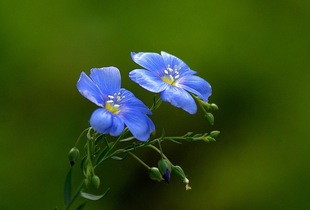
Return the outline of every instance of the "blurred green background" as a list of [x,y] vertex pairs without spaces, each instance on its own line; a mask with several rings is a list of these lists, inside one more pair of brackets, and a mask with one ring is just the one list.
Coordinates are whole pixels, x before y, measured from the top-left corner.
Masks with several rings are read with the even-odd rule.
[[[215,126],[206,124],[200,112],[193,116],[164,103],[152,117],[159,131],[164,127],[169,135],[181,135],[189,131],[203,132],[220,129],[221,134],[217,142],[207,144],[203,142],[178,145],[167,142],[162,145],[165,152],[175,164],[181,165],[190,179],[192,191],[185,191],[184,184],[176,178],[172,178],[170,185],[149,180],[146,172],[142,166],[131,158],[123,162],[109,161],[97,171],[102,181],[101,192],[112,187],[107,197],[98,202],[89,202],[86,209],[273,209],[308,209],[310,205],[310,174],[309,107],[309,63],[310,45],[309,36],[310,4],[308,0],[258,1],[251,0],[221,1],[162,1],[122,1],[86,0],[18,1],[1,0],[0,5],[0,63],[1,67],[0,88],[0,126],[1,136],[0,159],[1,166],[0,209],[52,209],[56,206],[63,209],[63,183],[68,170],[67,153],[82,130],[88,126],[88,119],[96,106],[81,96],[76,89],[75,85],[81,71],[89,72],[91,67],[118,66],[122,75],[122,86],[132,91],[147,104],[151,104],[153,96],[128,79],[128,72],[138,66],[130,59],[130,52],[150,51],[155,52],[166,51],[179,57],[212,85],[213,94],[210,100],[218,105],[220,110],[215,113]],[[155,164],[159,156],[148,149],[138,153],[148,164]]]

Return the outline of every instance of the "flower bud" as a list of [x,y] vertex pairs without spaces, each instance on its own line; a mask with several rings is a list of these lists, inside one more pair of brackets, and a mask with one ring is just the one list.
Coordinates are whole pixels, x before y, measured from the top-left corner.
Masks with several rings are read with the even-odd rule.
[[162,176],[167,183],[171,182],[170,181],[171,165],[168,160],[164,159],[162,159],[158,161],[158,165],[159,171],[160,171]]
[[176,165],[174,167],[174,165],[170,168],[172,169],[172,173],[179,178],[183,180],[186,179],[186,176],[183,170],[180,166]]
[[80,153],[78,149],[75,147],[71,148],[71,149],[68,154],[68,158],[70,162],[71,167],[74,165],[78,158]]
[[215,138],[214,138],[211,136],[205,136],[202,140],[206,142],[216,141]]
[[212,104],[208,104],[210,103],[204,101],[200,99],[199,102],[207,112],[212,111],[218,110],[218,109],[217,105],[213,103]]
[[97,190],[99,188],[100,184],[100,178],[98,176],[94,175],[94,177],[93,175],[91,181],[93,185]]
[[183,170],[180,166],[176,165],[177,166],[172,166],[172,173],[181,179],[183,182],[184,183],[186,184],[185,188],[187,189],[185,190],[189,190],[192,188],[189,185],[189,181],[185,174]]
[[205,119],[212,125],[214,124],[214,117],[212,113],[207,112],[205,115]]
[[211,103],[210,106],[211,109],[214,110],[219,110],[218,106],[214,103]]
[[149,171],[149,177],[153,180],[159,181],[159,183],[162,179],[163,180],[162,176],[158,168],[154,167],[150,168],[149,167],[148,173]]
[[90,182],[91,181],[87,178],[84,179],[84,184],[86,187],[87,189],[89,186]]
[[212,131],[210,134],[211,137],[216,138],[220,133],[220,131]]

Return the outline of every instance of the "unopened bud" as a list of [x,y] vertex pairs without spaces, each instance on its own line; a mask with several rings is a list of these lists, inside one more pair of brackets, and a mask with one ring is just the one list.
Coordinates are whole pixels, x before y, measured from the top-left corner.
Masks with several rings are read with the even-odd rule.
[[211,103],[210,106],[211,109],[215,111],[220,109],[218,107],[215,103]]
[[217,140],[211,136],[205,136],[201,139],[206,142],[212,142]]
[[163,180],[162,176],[158,168],[154,167],[150,168],[149,167],[149,171],[148,169],[150,179],[157,181],[161,182],[159,181]]
[[207,112],[205,115],[205,119],[212,125],[214,124],[214,117],[212,113]]
[[211,137],[216,138],[220,133],[220,131],[212,131],[210,134]]
[[176,165],[177,166],[172,166],[172,173],[181,179],[183,182],[184,183],[186,184],[185,188],[187,189],[185,190],[189,190],[192,188],[189,185],[189,181],[185,174],[183,170],[180,166]]
[[93,175],[91,181],[95,188],[98,189],[100,185],[100,178],[98,176],[94,175],[94,177]]
[[184,181],[185,178],[186,180],[186,176],[183,170],[180,166],[176,165],[174,166],[172,166],[171,169],[173,174]]
[[68,154],[68,158],[70,162],[71,167],[74,165],[78,158],[80,153],[78,149],[75,147],[71,148],[71,149]]
[[160,171],[162,176],[167,183],[171,182],[170,181],[171,165],[168,160],[164,159],[162,159],[158,161],[158,165],[159,171]]
[[86,187],[87,189],[89,186],[90,182],[91,181],[87,178],[84,179],[84,184]]

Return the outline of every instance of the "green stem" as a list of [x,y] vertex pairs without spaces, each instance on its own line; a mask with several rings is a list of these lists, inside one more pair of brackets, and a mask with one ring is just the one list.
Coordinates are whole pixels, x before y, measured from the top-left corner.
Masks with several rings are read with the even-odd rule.
[[163,158],[163,154],[161,144],[159,139],[158,138],[158,143],[161,157],[162,160]]
[[167,157],[160,151],[162,150],[160,150],[156,147],[154,145],[150,144],[151,145],[146,145],[149,147],[153,149],[161,155],[162,155],[162,157],[168,161],[170,163],[171,163]]
[[67,206],[66,206],[65,210],[68,210],[77,197],[79,195],[82,188],[84,184],[84,179],[78,187],[74,195],[71,199]]
[[124,135],[125,136],[128,132],[129,130],[126,128],[120,135],[114,143],[109,149],[109,150],[105,155],[103,159],[94,166],[94,168],[95,168],[100,165],[103,161],[113,156],[115,154],[111,152],[113,151],[113,150],[116,146],[117,145],[119,144],[119,141],[120,143]]
[[133,153],[129,152],[128,153],[133,157],[144,166],[149,170],[150,168],[148,165],[135,155]]
[[160,105],[162,103],[162,99],[161,101],[160,96],[157,100],[156,98],[156,101],[154,101],[150,109],[152,111],[156,110]]
[[85,133],[87,130],[88,132],[86,133],[90,133],[89,132],[91,128],[90,126],[89,128],[87,128],[84,130],[82,132],[79,136],[76,142],[75,143],[75,147],[77,147],[77,145],[82,137]]
[[197,102],[203,111],[204,113],[208,113],[207,112],[204,107],[200,101],[201,99],[197,96],[193,94],[191,94]]

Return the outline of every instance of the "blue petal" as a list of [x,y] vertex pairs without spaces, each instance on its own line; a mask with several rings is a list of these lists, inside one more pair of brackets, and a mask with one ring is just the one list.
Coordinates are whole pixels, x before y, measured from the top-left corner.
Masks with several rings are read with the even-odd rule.
[[118,116],[114,115],[113,114],[113,118],[112,127],[110,129],[109,134],[112,136],[117,136],[121,134],[124,129],[124,123]]
[[182,109],[191,114],[192,114],[196,113],[197,109],[197,107],[193,98],[189,93],[182,89],[174,86],[169,86],[166,90],[161,93],[161,99],[164,101],[171,103],[172,105]]
[[100,108],[96,110],[95,110],[91,116],[90,120],[90,124],[94,129],[95,130],[100,133],[109,133],[109,131],[113,123],[113,117],[111,113],[105,109],[104,108]]
[[91,70],[90,76],[92,79],[97,85],[101,91],[104,95],[113,95],[113,94],[118,92],[121,86],[121,76],[119,70],[115,67],[105,67],[101,68],[95,68],[91,69]]
[[158,76],[153,73],[153,72],[141,69],[138,69],[131,71],[129,74],[130,79],[135,82],[139,84],[142,87],[151,92],[157,93],[163,91],[166,87],[167,89],[167,83],[163,82],[163,80]]
[[135,62],[146,69],[151,71],[159,73],[164,71],[166,68],[165,63],[164,63],[162,58],[159,54],[155,53],[144,52],[136,53],[132,52],[131,55],[132,58],[134,62]]
[[119,115],[130,131],[135,138],[141,141],[147,141],[149,138],[151,133],[154,131],[155,127],[153,123],[149,117],[143,113],[140,112],[134,109],[129,109],[125,111],[127,112]]
[[187,75],[191,75],[196,73],[196,72],[190,69],[187,64],[180,59],[175,56],[170,54],[163,51],[162,50],[161,54],[166,66],[168,67],[169,64],[170,68],[174,69],[175,66],[179,68],[179,73],[181,77]]
[[100,90],[98,88],[90,78],[83,72],[82,72],[76,85],[79,92],[86,98],[92,102],[99,106],[101,106],[103,105],[103,101]]
[[135,109],[140,112],[147,114],[151,114],[151,112],[143,102],[134,96],[134,94],[127,90],[123,88],[121,88],[120,93],[121,93],[120,97],[122,98],[120,104],[121,107],[120,112],[122,112],[122,110],[126,112],[127,109]]
[[180,78],[180,79],[176,81],[176,86],[184,89],[196,95],[206,102],[208,102],[208,97],[211,95],[212,91],[210,84],[206,81],[198,76],[188,75],[188,76]]

